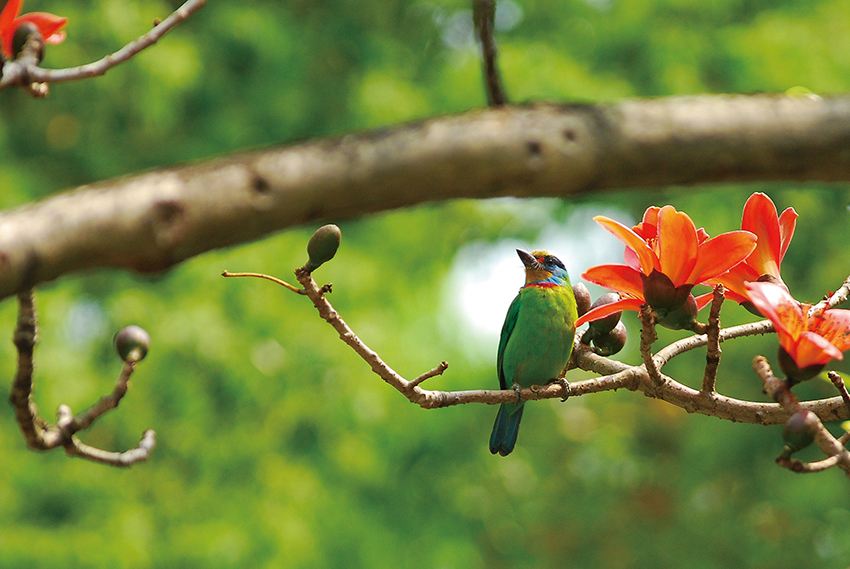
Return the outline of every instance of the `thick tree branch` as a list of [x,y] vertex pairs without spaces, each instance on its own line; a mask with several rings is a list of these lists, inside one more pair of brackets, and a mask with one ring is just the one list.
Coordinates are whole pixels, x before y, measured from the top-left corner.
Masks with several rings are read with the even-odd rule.
[[460,198],[561,196],[603,189],[737,181],[784,180],[850,181],[850,97],[818,100],[780,96],[707,96],[624,102],[608,106],[542,105],[482,110],[383,130],[296,145],[147,173],[87,186],[0,215],[0,299],[70,272],[103,267],[159,272],[205,251],[255,240],[274,231],[320,219],[340,220],[424,202]]

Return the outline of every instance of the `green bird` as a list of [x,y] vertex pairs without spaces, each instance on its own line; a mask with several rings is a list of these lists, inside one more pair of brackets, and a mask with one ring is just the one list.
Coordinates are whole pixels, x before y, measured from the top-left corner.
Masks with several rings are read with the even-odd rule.
[[[497,359],[497,368],[501,389],[516,389],[549,383],[559,378],[566,367],[572,353],[577,315],[576,301],[566,268],[558,258],[545,251],[528,252],[517,249],[517,253],[525,266],[526,282],[510,306],[502,328]],[[490,439],[490,452],[506,456],[514,450],[523,410],[524,401],[501,404]]]

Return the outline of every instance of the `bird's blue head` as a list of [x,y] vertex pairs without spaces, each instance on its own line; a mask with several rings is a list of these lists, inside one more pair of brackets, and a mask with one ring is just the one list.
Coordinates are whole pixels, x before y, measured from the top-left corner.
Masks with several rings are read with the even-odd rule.
[[530,253],[517,248],[517,253],[525,266],[526,272],[526,286],[530,285],[543,286],[567,286],[569,283],[569,276],[564,264],[555,256],[546,251],[536,250]]

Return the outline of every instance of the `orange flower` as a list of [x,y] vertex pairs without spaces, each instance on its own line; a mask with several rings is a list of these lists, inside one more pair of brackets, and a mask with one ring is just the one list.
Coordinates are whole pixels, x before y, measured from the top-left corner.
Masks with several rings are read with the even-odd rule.
[[754,233],[758,238],[755,250],[741,263],[733,267],[726,273],[712,280],[710,284],[723,284],[726,290],[726,297],[740,303],[747,302],[746,282],[761,280],[782,283],[780,275],[780,266],[794,232],[798,215],[792,207],[785,209],[779,216],[773,201],[764,193],[754,193],[745,204],[742,219],[742,229]]
[[20,25],[27,22],[34,24],[39,29],[45,43],[56,44],[61,43],[65,38],[65,33],[61,29],[67,22],[67,18],[60,17],[52,14],[40,12],[30,13],[19,16],[23,0],[8,0],[0,15],[0,47],[7,58],[12,56],[12,43],[15,32]]
[[[658,313],[660,323],[673,328],[687,327],[688,322],[679,322],[671,316],[691,302],[693,286],[718,276],[746,258],[756,246],[756,236],[748,231],[733,231],[709,238],[703,229],[698,230],[689,216],[668,205],[660,208],[652,207],[647,210],[641,223],[631,229],[622,224],[604,216],[598,216],[593,219],[622,241],[627,247],[625,254],[626,265],[603,265],[590,268],[581,276],[586,280],[621,293],[621,300],[590,311],[577,320],[577,325],[601,318],[619,310],[637,310],[646,302]],[[710,296],[704,295],[696,305],[696,310],[707,303]]]
[[[645,297],[644,290],[644,280],[639,272],[625,265],[600,265],[589,269],[582,275],[583,279],[606,287],[619,293],[620,300],[594,308],[583,315],[576,321],[575,325],[579,326],[585,323],[601,319],[611,314],[625,310],[639,311],[644,304],[650,304]],[[676,329],[685,329],[691,327],[698,311],[711,301],[712,292],[695,298],[688,290],[682,295],[681,302],[677,308],[667,311],[659,323],[669,328]],[[655,275],[663,277],[660,272]]]
[[811,305],[797,302],[782,285],[768,282],[747,282],[746,288],[749,299],[762,314],[772,321],[776,330],[780,346],[780,366],[792,382],[802,381],[817,375],[826,363],[833,359],[843,360],[843,352],[850,349],[850,310],[838,309],[825,310],[820,316],[811,318],[807,315]]

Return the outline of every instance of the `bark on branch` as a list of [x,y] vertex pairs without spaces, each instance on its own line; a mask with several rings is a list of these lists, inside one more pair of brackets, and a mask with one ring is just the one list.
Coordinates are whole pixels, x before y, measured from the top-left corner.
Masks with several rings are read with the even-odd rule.
[[70,272],[103,267],[159,272],[203,252],[254,240],[275,231],[317,220],[341,220],[424,202],[460,198],[563,196],[605,189],[773,180],[850,182],[850,96],[820,100],[779,96],[703,96],[622,102],[611,105],[539,105],[482,110],[374,131],[234,156],[85,186],[0,215],[0,299]]

